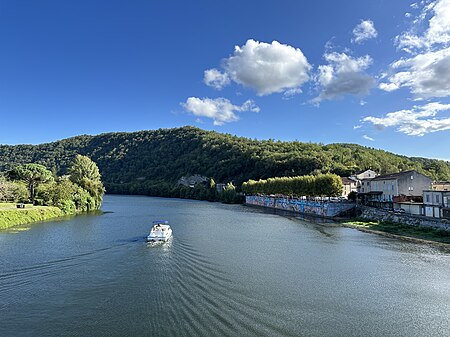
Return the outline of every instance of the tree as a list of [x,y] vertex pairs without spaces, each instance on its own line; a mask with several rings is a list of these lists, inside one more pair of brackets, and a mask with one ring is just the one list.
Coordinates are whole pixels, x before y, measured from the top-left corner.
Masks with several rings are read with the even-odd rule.
[[0,201],[12,201],[14,202],[27,200],[28,196],[28,191],[26,187],[23,182],[14,182],[6,180],[3,176],[0,176]]
[[26,183],[29,194],[30,199],[33,204],[35,199],[36,187],[40,184],[48,182],[53,181],[53,177],[52,172],[47,169],[42,165],[38,164],[31,163],[19,166],[9,171],[8,175],[10,179],[23,181]]
[[74,160],[72,165],[69,170],[70,177],[70,181],[71,181],[87,191],[94,201],[93,209],[98,209],[101,204],[105,190],[103,184],[101,180],[101,176],[97,164],[87,157],[88,156],[77,155]]
[[227,203],[235,203],[237,198],[236,195],[236,191],[235,187],[231,181],[224,186],[221,194],[221,198],[222,202]]

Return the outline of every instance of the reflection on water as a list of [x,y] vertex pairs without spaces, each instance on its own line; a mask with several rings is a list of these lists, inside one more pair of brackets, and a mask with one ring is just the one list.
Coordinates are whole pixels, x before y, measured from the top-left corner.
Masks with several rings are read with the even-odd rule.
[[[103,206],[104,214],[100,216],[85,215],[61,222],[40,223],[14,235],[0,232],[0,336],[121,336],[128,335],[151,336],[446,336],[450,306],[450,262],[449,253],[427,246],[408,243],[296,217],[283,217],[246,207],[194,201],[125,196],[107,196]],[[145,240],[153,219],[169,219],[174,235],[166,244],[150,245]]]

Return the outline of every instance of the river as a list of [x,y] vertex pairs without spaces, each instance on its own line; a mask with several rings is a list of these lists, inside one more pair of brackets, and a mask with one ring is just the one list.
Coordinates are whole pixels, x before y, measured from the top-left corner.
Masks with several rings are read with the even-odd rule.
[[[17,230],[0,231],[0,336],[285,336],[448,336],[450,331],[450,253],[433,247],[400,241],[341,227],[331,227],[292,217],[284,217],[243,206],[185,200],[130,196],[115,196],[107,195],[102,206],[103,215],[83,215],[64,220],[40,223]],[[168,219],[175,235],[169,243],[152,247],[144,241],[154,219]]]

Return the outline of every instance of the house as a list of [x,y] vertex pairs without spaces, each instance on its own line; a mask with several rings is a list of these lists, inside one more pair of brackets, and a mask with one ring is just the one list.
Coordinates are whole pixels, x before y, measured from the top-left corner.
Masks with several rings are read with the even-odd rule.
[[371,192],[371,182],[373,178],[365,178],[361,180],[360,180],[358,184],[357,191],[359,193],[366,193]]
[[446,191],[450,191],[450,182],[448,181],[434,181],[432,184],[432,190]]
[[346,178],[348,177],[341,177],[341,179],[343,186],[343,190],[342,195],[343,197],[347,197],[351,191],[357,192],[357,190],[358,180],[352,177]]
[[383,203],[388,202],[393,202],[395,197],[403,195],[411,200],[420,198],[422,195],[424,190],[430,189],[432,181],[430,178],[414,170],[410,170],[397,173],[388,174],[375,177],[369,183],[370,192],[378,192],[378,201]]
[[431,189],[433,190],[427,190],[423,191],[423,200],[425,211],[425,216],[433,217],[438,218],[450,218],[450,191],[440,191]]
[[197,184],[207,184],[209,180],[207,177],[199,175],[194,175],[192,176],[185,176],[181,177],[178,181],[178,184],[181,185],[188,187],[194,188]]
[[379,175],[374,171],[369,169],[368,170],[362,171],[351,176],[351,178],[353,178],[357,180],[370,179],[374,178]]
[[378,174],[374,171],[369,169],[364,171],[363,171],[353,175],[350,178],[358,181],[357,186],[357,192],[360,193],[366,193],[371,191],[370,188],[370,181],[374,178],[378,176]]

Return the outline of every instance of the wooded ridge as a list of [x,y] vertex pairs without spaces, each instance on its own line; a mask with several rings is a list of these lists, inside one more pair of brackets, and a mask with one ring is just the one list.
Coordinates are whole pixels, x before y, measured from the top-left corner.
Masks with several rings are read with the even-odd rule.
[[20,164],[32,162],[42,164],[58,175],[66,174],[69,166],[76,154],[88,156],[97,163],[108,193],[121,193],[172,196],[178,180],[182,176],[197,174],[211,178],[217,183],[233,181],[239,189],[243,181],[323,173],[333,173],[344,176],[370,168],[378,173],[382,174],[414,169],[436,180],[450,180],[450,163],[446,161],[402,156],[384,151],[353,144],[329,144],[305,143],[297,141],[286,142],[271,140],[255,140],[187,126],[178,128],[147,131],[106,133],[95,136],[84,135],[39,145],[0,145],[0,171],[6,171]]

